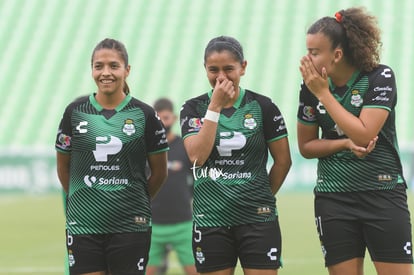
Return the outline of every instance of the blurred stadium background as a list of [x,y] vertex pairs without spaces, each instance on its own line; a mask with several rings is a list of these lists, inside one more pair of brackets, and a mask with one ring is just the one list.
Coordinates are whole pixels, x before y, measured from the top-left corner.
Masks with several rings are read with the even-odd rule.
[[115,38],[125,43],[129,53],[132,70],[128,80],[133,95],[151,105],[159,96],[167,96],[173,99],[178,111],[184,100],[210,89],[203,67],[204,47],[211,38],[223,34],[233,36],[241,41],[248,63],[247,72],[240,85],[271,97],[280,108],[287,122],[294,159],[294,164],[284,189],[312,188],[314,177],[314,162],[301,159],[297,154],[296,137],[296,113],[299,86],[301,81],[298,69],[300,57],[305,53],[305,33],[310,24],[321,16],[333,15],[337,10],[355,5],[364,6],[377,17],[383,32],[383,48],[382,62],[391,66],[396,72],[398,88],[397,127],[407,180],[412,178],[411,155],[414,137],[410,107],[414,102],[413,85],[410,66],[414,58],[413,1],[400,1],[398,5],[391,1],[358,0],[328,1],[286,0],[197,0],[152,1],[146,0],[77,0],[65,1],[43,0],[0,0],[0,39],[1,76],[0,89],[2,104],[0,111],[0,190],[40,192],[59,188],[54,170],[54,141],[57,127],[66,105],[76,97],[95,91],[95,85],[91,77],[90,61],[92,50],[98,42],[107,37]]
[[[159,97],[166,96],[173,100],[178,111],[184,100],[206,91],[210,88],[203,68],[204,47],[211,38],[220,35],[234,36],[242,43],[248,63],[247,72],[242,79],[241,85],[272,98],[284,114],[288,127],[294,164],[281,193],[308,192],[310,197],[315,175],[315,162],[302,159],[297,152],[296,139],[296,112],[300,82],[299,59],[306,53],[305,38],[306,31],[310,24],[322,16],[333,16],[336,11],[353,6],[364,6],[377,17],[382,31],[383,44],[382,62],[391,66],[396,73],[398,89],[397,127],[406,178],[410,186],[414,184],[413,175],[414,165],[413,156],[414,132],[411,109],[414,99],[411,65],[414,59],[414,32],[413,25],[414,1],[358,0],[316,1],[302,0],[173,0],[73,0],[67,1],[45,0],[0,0],[0,96],[2,103],[0,110],[0,180],[0,213],[8,212],[11,194],[23,197],[37,195],[59,195],[60,186],[56,177],[54,143],[57,127],[66,105],[76,97],[94,92],[95,85],[91,77],[90,61],[92,50],[98,42],[107,37],[118,39],[126,45],[132,69],[128,81],[133,96],[151,104]],[[0,220],[0,227],[8,226]]]

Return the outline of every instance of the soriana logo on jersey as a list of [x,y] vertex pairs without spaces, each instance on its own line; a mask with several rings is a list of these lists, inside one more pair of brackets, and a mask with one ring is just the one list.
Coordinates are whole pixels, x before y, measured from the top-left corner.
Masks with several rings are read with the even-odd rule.
[[194,180],[198,181],[197,180],[205,178],[209,178],[214,181],[216,181],[220,179],[227,180],[233,180],[228,183],[233,184],[237,184],[236,180],[238,179],[242,181],[239,182],[241,183],[245,182],[242,180],[246,179],[250,179],[252,177],[252,173],[250,172],[242,172],[238,171],[234,172],[224,172],[223,168],[207,167],[202,167],[196,166],[196,165],[195,161],[191,169],[193,174]]
[[84,182],[88,187],[92,187],[93,184],[104,185],[127,185],[128,183],[128,179],[120,179],[115,177],[109,178],[99,178],[99,179],[94,176],[92,176],[86,175],[84,178]]
[[[232,157],[234,151],[243,149],[246,144],[247,140],[243,133],[234,131],[235,132],[219,132],[220,139],[219,143],[216,147],[220,157]],[[252,172],[242,172],[238,171],[230,172],[224,172],[223,168],[209,167],[197,167],[195,161],[192,170],[194,179],[209,178],[215,181],[219,179],[248,179],[252,177]],[[244,160],[235,160],[230,162],[224,161],[216,161],[216,164],[220,164],[226,166],[237,166],[243,163],[244,165]]]
[[[111,135],[109,136],[102,136],[96,137],[96,146],[94,151],[93,149],[93,154],[96,162],[104,163],[108,161],[108,156],[115,155],[121,151],[123,146],[122,141],[117,137]],[[127,178],[118,178],[114,176],[110,177],[102,177],[98,178],[92,175],[85,175],[83,181],[88,187],[92,187],[94,185],[102,186],[113,185],[126,185],[129,183]],[[93,171],[116,171],[120,170],[119,165],[111,165],[100,164],[96,165],[91,165],[90,170]]]

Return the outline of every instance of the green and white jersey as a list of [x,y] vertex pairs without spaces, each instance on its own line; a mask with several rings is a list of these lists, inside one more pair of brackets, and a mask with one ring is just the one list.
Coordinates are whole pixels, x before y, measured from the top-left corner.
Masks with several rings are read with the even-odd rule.
[[[193,217],[196,225],[202,227],[227,226],[270,221],[275,220],[277,214],[275,202],[275,197],[271,194],[270,182],[267,170],[268,152],[268,143],[287,137],[287,130],[282,116],[276,105],[268,98],[248,90],[240,89],[240,96],[232,108],[222,110],[219,120],[215,143],[208,159],[202,167],[193,167],[192,170],[195,181],[194,186]],[[213,91],[184,102],[180,115],[183,140],[198,133],[203,124],[203,120]]]
[[147,179],[145,170],[148,154],[154,154],[168,150],[164,129],[154,110],[148,105],[128,95],[120,105],[114,110],[104,110],[95,99],[94,95],[79,98],[67,106],[60,124],[55,147],[59,152],[71,154],[69,193],[67,199],[67,229],[73,234],[93,234],[146,231],[151,224],[150,197],[147,190]]
[[[389,115],[383,127],[379,133],[375,149],[363,159],[359,159],[351,152],[347,150],[319,159],[318,164],[317,181],[315,191],[320,192],[341,192],[375,190],[387,190],[394,189],[397,184],[404,183],[395,127],[395,108],[397,100],[397,92],[395,76],[391,68],[381,65],[370,73],[355,72],[345,87],[334,87],[330,81],[330,89],[337,101],[348,111],[358,117],[363,108],[381,108],[389,111]],[[322,139],[338,139],[347,138],[341,130],[332,119],[324,107],[302,82],[300,94],[300,102],[297,115],[299,123],[319,126],[322,132]]]

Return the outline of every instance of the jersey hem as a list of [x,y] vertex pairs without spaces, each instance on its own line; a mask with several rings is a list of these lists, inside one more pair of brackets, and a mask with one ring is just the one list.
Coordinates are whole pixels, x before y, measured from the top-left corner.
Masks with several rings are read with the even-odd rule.
[[310,125],[315,126],[313,125],[318,125],[317,122],[312,122],[303,120],[298,118],[297,121],[305,125]]
[[152,155],[168,151],[169,149],[169,147],[159,150],[147,153],[150,155]]
[[279,136],[272,139],[267,140],[266,142],[269,143],[279,140],[283,138],[288,137],[288,134],[284,134],[286,135]]
[[67,155],[71,154],[71,151],[67,151],[57,147],[55,147],[55,149],[56,151]]
[[375,108],[384,109],[390,112],[391,112],[391,108],[387,107],[388,106],[376,105],[366,105],[362,107],[365,108]]
[[189,133],[183,136],[182,138],[183,140],[188,137],[191,136],[196,135],[199,133],[197,132],[192,132],[194,133]]

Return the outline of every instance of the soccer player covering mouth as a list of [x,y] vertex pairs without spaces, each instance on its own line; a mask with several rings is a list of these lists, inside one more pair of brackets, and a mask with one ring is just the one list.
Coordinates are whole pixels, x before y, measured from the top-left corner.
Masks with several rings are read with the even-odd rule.
[[[67,196],[66,219],[68,259],[70,274],[92,274],[96,275],[117,274],[145,274],[151,238],[151,216],[150,201],[156,194],[167,177],[167,155],[168,145],[164,128],[152,107],[130,95],[126,79],[130,71],[126,49],[122,43],[113,39],[104,39],[95,48],[92,55],[92,74],[97,86],[97,92],[77,99],[67,106],[60,123],[56,141],[58,177]],[[149,164],[151,175],[146,177],[146,163]]]
[[[180,120],[185,149],[193,165],[194,185],[193,218],[193,250],[197,271],[201,273],[228,275],[232,274],[239,259],[245,275],[277,274],[281,263],[281,234],[278,219],[275,196],[282,184],[291,166],[291,160],[286,125],[279,109],[269,98],[239,86],[241,77],[245,74],[247,63],[244,58],[242,46],[236,39],[226,36],[221,36],[212,39],[205,48],[204,64],[211,90],[185,102],[180,113]],[[267,169],[269,152],[272,160],[269,172]]]
[[410,216],[407,204],[406,183],[403,177],[395,126],[397,91],[395,76],[393,70],[387,65],[379,64],[380,34],[375,17],[371,16],[362,8],[350,8],[336,13],[334,17],[323,17],[309,27],[306,37],[306,45],[308,53],[301,59],[300,70],[303,80],[300,92],[300,102],[297,115],[298,119],[297,132],[300,152],[306,158],[318,158],[318,168],[315,192],[315,218],[325,261],[329,274],[340,275],[362,275],[365,252],[367,248],[378,274],[401,275],[412,274],[412,242]]

